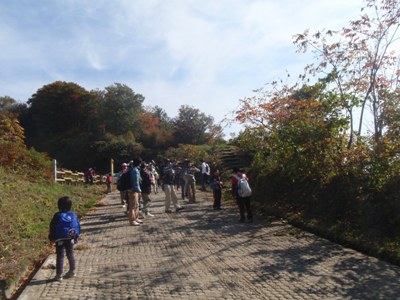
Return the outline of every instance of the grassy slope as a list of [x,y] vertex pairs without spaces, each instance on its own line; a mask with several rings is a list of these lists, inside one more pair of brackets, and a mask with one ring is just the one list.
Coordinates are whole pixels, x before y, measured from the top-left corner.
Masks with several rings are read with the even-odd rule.
[[73,186],[57,184],[51,184],[44,182],[35,182],[30,179],[20,175],[7,173],[4,169],[0,168],[0,178],[2,178],[0,186],[0,279],[9,283],[14,282],[28,266],[38,261],[44,257],[49,253],[48,230],[50,221],[53,215],[57,210],[57,201],[60,196],[69,196],[73,201],[73,209],[78,215],[82,215],[100,199],[104,187],[96,186]]

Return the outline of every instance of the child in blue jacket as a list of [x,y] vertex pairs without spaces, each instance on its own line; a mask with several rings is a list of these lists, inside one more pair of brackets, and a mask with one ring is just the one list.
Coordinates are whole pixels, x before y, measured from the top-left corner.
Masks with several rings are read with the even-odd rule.
[[[59,212],[55,213],[50,223],[49,238],[50,242],[55,242],[56,252],[57,257],[56,260],[56,276],[54,280],[61,281],[65,278],[76,277],[75,268],[75,261],[73,247],[77,240],[80,233],[80,224],[75,213],[71,212],[72,202],[69,197],[65,197],[58,198],[58,206]],[[69,271],[63,276],[64,253],[65,251],[69,264]]]

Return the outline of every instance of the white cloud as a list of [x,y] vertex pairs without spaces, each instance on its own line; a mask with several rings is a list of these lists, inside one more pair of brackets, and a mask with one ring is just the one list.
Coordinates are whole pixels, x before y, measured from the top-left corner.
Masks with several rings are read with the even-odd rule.
[[23,101],[43,85],[58,80],[73,81],[88,89],[102,88],[115,82],[125,83],[146,97],[146,105],[160,105],[171,115],[176,115],[179,105],[188,104],[214,116],[217,122],[229,111],[237,106],[238,99],[252,95],[251,91],[276,77],[283,76],[286,69],[293,73],[298,72],[306,58],[295,53],[295,48],[292,44],[292,36],[307,28],[316,29],[345,26],[351,18],[358,16],[362,1],[334,0],[282,0],[207,0],[203,1],[189,0],[121,0],[117,1],[95,0],[82,1],[76,0],[60,1],[44,0],[38,5],[24,5],[17,2],[0,2],[0,41],[2,48],[0,55],[0,65],[4,71],[0,76],[0,95],[7,95]]

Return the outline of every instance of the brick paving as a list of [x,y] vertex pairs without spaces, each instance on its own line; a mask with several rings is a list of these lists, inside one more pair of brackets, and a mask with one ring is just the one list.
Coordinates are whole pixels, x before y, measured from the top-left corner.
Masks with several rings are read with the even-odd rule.
[[185,204],[185,210],[168,214],[164,212],[164,193],[152,195],[154,218],[146,218],[141,226],[129,226],[126,214],[120,204],[119,195],[115,193],[108,194],[103,201],[106,205],[98,207],[82,220],[82,235],[75,251],[77,277],[58,282],[51,280],[55,275],[55,256],[51,254],[18,299],[191,299],[400,299],[400,268],[391,264],[364,255],[308,233],[299,232],[288,225],[278,222],[270,224],[256,217],[254,224],[239,223],[236,208],[231,206],[219,211],[211,210],[211,193],[197,192],[198,202],[194,204]]

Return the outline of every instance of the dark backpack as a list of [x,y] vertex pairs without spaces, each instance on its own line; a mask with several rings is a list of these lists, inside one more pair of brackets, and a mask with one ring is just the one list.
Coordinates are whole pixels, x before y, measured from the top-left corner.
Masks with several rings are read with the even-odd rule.
[[133,188],[131,180],[131,170],[129,170],[122,174],[120,178],[117,186],[118,190],[123,191],[128,190]]
[[55,237],[56,241],[61,240],[76,239],[79,237],[80,231],[80,225],[76,214],[72,212],[60,212],[58,221],[57,221],[55,233]]

